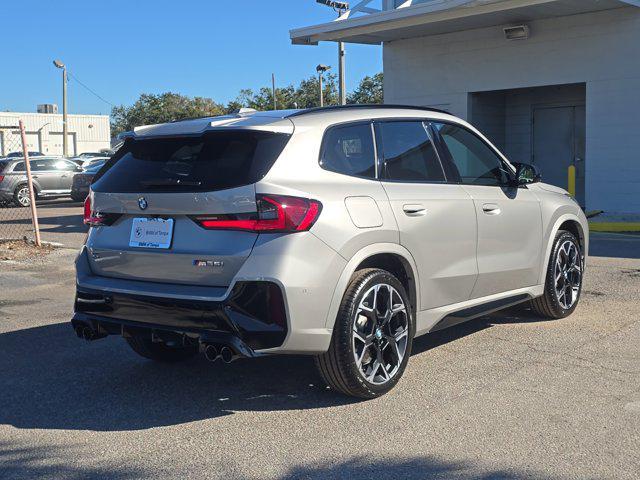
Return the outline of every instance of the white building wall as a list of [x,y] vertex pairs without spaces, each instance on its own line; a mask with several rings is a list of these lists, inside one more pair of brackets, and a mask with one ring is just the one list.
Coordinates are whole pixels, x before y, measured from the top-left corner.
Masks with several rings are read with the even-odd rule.
[[[63,133],[62,114],[54,114],[23,113],[15,112],[0,112],[0,134],[3,138],[0,142],[0,156],[5,155],[20,145],[19,137],[20,133],[16,128],[1,128],[5,127],[17,127],[20,119],[24,122],[27,135],[27,142],[30,150],[35,150],[52,155],[62,155],[63,151],[62,143]],[[76,154],[110,148],[110,128],[109,117],[105,115],[68,115],[69,156]]]
[[470,92],[490,91],[564,84],[586,84],[587,131],[586,158],[587,209],[602,209],[612,213],[640,213],[640,135],[637,131],[640,115],[640,11],[635,6],[601,12],[549,19],[531,22],[531,38],[524,41],[506,41],[500,26],[429,37],[412,38],[385,43],[383,51],[385,78],[385,102],[442,107],[466,119],[471,106]]

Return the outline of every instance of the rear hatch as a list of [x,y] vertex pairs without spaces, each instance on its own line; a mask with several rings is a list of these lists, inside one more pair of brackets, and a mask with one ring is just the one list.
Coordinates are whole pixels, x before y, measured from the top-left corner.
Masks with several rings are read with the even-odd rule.
[[92,271],[100,276],[165,283],[227,287],[251,252],[258,235],[254,231],[231,230],[207,230],[198,222],[198,218],[247,218],[257,212],[255,184],[267,173],[286,145],[290,134],[248,129],[223,129],[200,134],[128,139],[110,162],[96,175],[92,188],[90,214],[101,225],[91,229],[87,244]]

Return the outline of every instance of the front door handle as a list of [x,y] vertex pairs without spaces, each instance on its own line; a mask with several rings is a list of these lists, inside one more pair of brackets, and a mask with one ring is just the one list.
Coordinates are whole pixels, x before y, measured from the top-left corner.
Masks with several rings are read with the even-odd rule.
[[412,204],[410,205],[404,205],[403,208],[404,213],[408,216],[416,217],[418,216],[422,216],[426,215],[427,211],[425,207],[423,205],[417,204]]
[[490,203],[486,203],[488,204],[484,204],[482,208],[484,213],[488,215],[497,215],[501,214],[501,210],[499,205]]

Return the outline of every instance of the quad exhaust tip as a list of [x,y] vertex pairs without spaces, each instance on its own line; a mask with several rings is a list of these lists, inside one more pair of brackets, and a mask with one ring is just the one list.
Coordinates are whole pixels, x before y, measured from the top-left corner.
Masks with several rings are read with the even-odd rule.
[[229,347],[225,346],[220,350],[220,355],[223,361],[228,364],[234,361],[236,357],[233,352]]
[[234,349],[226,345],[206,344],[204,347],[204,355],[207,360],[211,362],[215,362],[220,357],[224,363],[229,364],[242,356],[237,354]]
[[218,349],[215,345],[207,345],[204,350],[204,354],[206,359],[211,362],[215,362],[218,358],[220,355]]

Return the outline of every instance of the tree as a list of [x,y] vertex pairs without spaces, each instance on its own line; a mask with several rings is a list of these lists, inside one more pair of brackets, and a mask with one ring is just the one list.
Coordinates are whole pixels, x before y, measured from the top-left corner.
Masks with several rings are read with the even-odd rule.
[[128,107],[122,105],[113,108],[111,114],[111,126],[114,136],[122,132],[131,130],[137,126],[169,122],[189,118],[220,115],[225,113],[225,107],[208,98],[198,97],[193,98],[169,92],[157,95],[151,94],[142,94],[132,106]]
[[[244,107],[264,111],[273,109],[273,93],[271,88],[264,87],[255,92],[250,89],[241,89],[237,98],[223,105],[205,97],[189,97],[169,92],[158,94],[141,94],[138,100],[129,107],[123,105],[112,108],[111,127],[114,135],[131,130],[138,126],[169,122],[183,119],[222,115],[235,112]],[[277,109],[311,108],[319,106],[319,80],[315,74],[299,82],[298,86],[290,85],[276,89]],[[348,103],[371,104],[382,103],[382,72],[373,76],[362,79],[355,91],[347,96]],[[339,101],[336,74],[326,74],[323,80],[324,105],[337,105]]]
[[[281,88],[276,88],[277,109],[310,108],[319,106],[319,81],[317,76],[310,76],[309,78],[302,80],[297,87],[291,85]],[[237,98],[228,104],[226,111],[229,112],[235,111],[241,107],[252,108],[263,111],[273,109],[273,93],[271,88],[267,87],[263,87],[257,92],[247,89],[241,90]],[[323,85],[324,105],[334,105],[338,103],[338,97],[336,75],[330,74],[324,76]]]
[[347,103],[352,104],[383,104],[383,73],[379,73],[371,77],[367,76],[362,79],[356,89],[347,96]]

